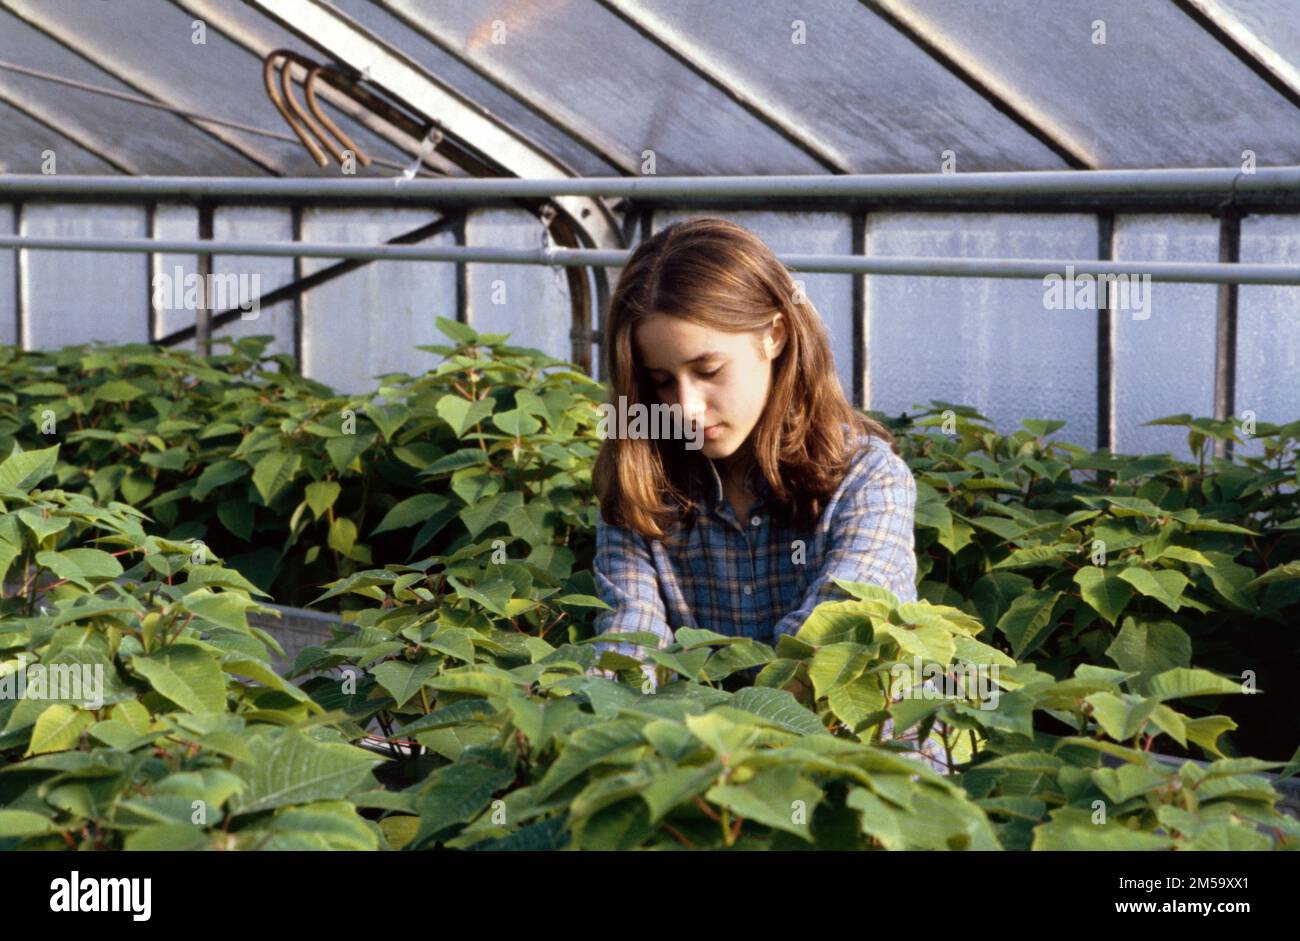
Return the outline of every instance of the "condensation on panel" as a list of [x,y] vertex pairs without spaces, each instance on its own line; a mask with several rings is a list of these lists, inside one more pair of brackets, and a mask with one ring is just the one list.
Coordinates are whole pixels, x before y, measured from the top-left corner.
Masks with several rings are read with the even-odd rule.
[[[468,323],[480,332],[508,333],[512,344],[539,349],[552,356],[568,361],[572,359],[572,308],[567,276],[562,269],[536,265],[466,264]],[[466,222],[466,244],[535,250],[541,246],[542,226],[535,216],[523,210],[488,209],[471,212]],[[455,319],[454,295],[452,303],[442,315]]]
[[[1300,287],[1277,285],[1241,285],[1238,290],[1238,325],[1234,415],[1241,419],[1251,412],[1257,423],[1287,424],[1300,418],[1300,318]],[[1242,223],[1241,262],[1300,265],[1300,217],[1293,215],[1247,216]],[[1262,456],[1263,448],[1259,442],[1246,439],[1244,446],[1236,446],[1237,454]]]
[[[0,344],[11,345],[15,343],[17,338],[16,283],[15,251],[0,251]],[[14,206],[0,204],[0,234],[12,235],[14,231]]]
[[[847,215],[835,213],[808,213],[745,211],[722,213],[682,210],[654,214],[653,227],[656,232],[675,222],[700,215],[720,215],[752,231],[777,254],[852,254],[851,221]],[[837,375],[844,395],[851,403],[853,395],[852,275],[793,272],[792,277],[803,282],[804,292],[821,317],[829,336]]]
[[[155,340],[194,324],[196,314],[193,304],[193,290],[190,303],[186,301],[186,278],[198,272],[197,254],[159,253],[154,255],[151,276],[151,301],[153,308]],[[178,204],[158,204],[154,213],[154,235],[157,240],[196,240],[198,236],[197,210],[193,206]],[[179,349],[194,349],[193,339],[174,345]]]
[[[269,335],[274,338],[268,349],[269,353],[294,353],[294,305],[292,300],[256,309],[252,303],[262,295],[294,282],[294,259],[289,257],[218,255],[213,258],[213,273],[224,278],[227,284],[238,287],[237,300],[227,305],[227,310],[239,305],[248,308],[240,317],[216,331],[216,335],[235,337]],[[221,208],[214,212],[212,237],[216,240],[291,242],[293,238],[292,210],[284,207],[261,207],[233,206]]]
[[[1002,434],[1014,433],[1025,419],[1057,419],[1067,423],[1054,437],[1092,450],[1096,441],[1096,310],[1054,309],[1048,287],[1040,280],[871,275],[867,279],[869,407],[894,416],[934,400],[975,407]],[[1098,233],[1095,218],[1087,215],[881,213],[867,217],[867,254],[874,256],[1095,259]]]
[[[394,372],[421,373],[437,365],[438,356],[415,348],[419,345],[447,342],[436,328],[435,318],[455,308],[455,269],[453,263],[376,261],[310,290],[303,297],[302,372],[342,392],[375,389],[377,375]],[[303,241],[376,244],[429,223],[432,217],[426,210],[304,209]],[[305,277],[335,263],[337,259],[305,258],[303,272]],[[447,231],[426,242],[432,245],[454,245],[454,236]]]
[[[148,255],[139,253],[23,250],[22,257],[25,314],[23,344],[28,349],[47,349],[94,340],[115,343],[147,341],[150,302]],[[81,204],[71,205],[30,203],[23,208],[22,225],[23,235],[55,237],[143,239],[146,235],[145,210],[135,206]]]
[[[1213,415],[1216,306],[1216,285],[1163,282],[1150,284],[1142,304],[1134,303],[1114,313],[1117,453],[1170,453],[1180,460],[1192,460],[1185,429],[1174,426],[1143,426],[1153,419],[1184,413],[1200,416]],[[1115,227],[1116,258],[1123,261],[1218,261],[1218,222],[1206,216],[1131,215],[1117,217]]]

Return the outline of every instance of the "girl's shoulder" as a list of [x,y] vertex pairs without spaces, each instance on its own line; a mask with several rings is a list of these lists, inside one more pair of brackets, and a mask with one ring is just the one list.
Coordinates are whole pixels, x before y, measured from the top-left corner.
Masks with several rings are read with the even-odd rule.
[[840,488],[843,497],[851,497],[855,494],[884,486],[895,486],[914,490],[915,482],[911,469],[886,439],[871,435],[861,434],[856,437],[854,454]]

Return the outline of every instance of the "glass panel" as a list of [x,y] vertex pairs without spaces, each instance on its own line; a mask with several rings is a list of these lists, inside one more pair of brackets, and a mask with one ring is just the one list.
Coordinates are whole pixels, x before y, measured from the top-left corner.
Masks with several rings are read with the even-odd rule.
[[[155,339],[194,324],[197,311],[185,307],[183,286],[186,276],[198,272],[198,256],[194,254],[158,253],[153,256],[151,283]],[[198,240],[198,212],[193,206],[178,204],[160,204],[155,208],[154,221],[155,238]],[[196,347],[192,339],[175,347],[192,350]],[[182,287],[180,299],[175,296],[178,282]]]
[[[375,389],[375,375],[395,371],[421,373],[437,364],[436,355],[416,349],[417,345],[447,342],[436,329],[435,318],[455,309],[455,263],[376,261],[311,290],[303,297],[302,363],[303,373],[342,392]],[[370,209],[304,209],[303,240],[310,242],[337,242],[375,244],[428,223],[431,218],[427,211],[408,209],[387,210],[380,218]],[[304,277],[332,264],[338,259],[304,258]],[[455,237],[447,231],[427,241],[432,245],[453,245]]]
[[[1048,294],[1042,281],[1028,280],[868,275],[869,407],[895,416],[933,399],[976,407],[1002,435],[1015,432],[1024,418],[1064,420],[1067,424],[1054,437],[1092,450],[1096,441],[1096,317],[1093,311],[1048,309]],[[868,215],[867,254],[875,256],[994,258],[1096,258],[1096,220],[1088,215],[881,213]]]
[[617,168],[590,151],[541,113],[533,110],[512,95],[444,51],[419,33],[369,0],[333,0],[333,5],[362,26],[410,58],[430,74],[489,111],[508,125],[575,170],[577,175],[592,176],[617,175]]
[[[752,231],[776,253],[825,254],[852,254],[851,224],[847,215],[832,213],[808,213],[738,211],[725,214],[726,218]],[[820,315],[829,335],[838,378],[846,399],[853,400],[852,276],[838,274],[793,272],[793,278],[804,283],[805,294]],[[675,222],[694,216],[715,214],[710,211],[678,210],[654,214],[653,227],[656,232]]]
[[[733,6],[711,0],[619,0],[619,5],[646,19],[651,28],[696,60],[706,63],[793,126],[806,128],[850,172],[939,171],[942,150],[954,149],[961,170],[1063,169],[1065,162],[904,36],[861,5],[840,0],[802,0],[794,7],[784,0],[747,0],[742,25]],[[803,43],[797,42],[796,21],[803,24]]]
[[[16,312],[15,251],[0,251],[0,344],[10,345],[16,343]],[[9,205],[0,205],[0,234],[9,235],[14,234],[14,208]]]
[[564,124],[576,128],[600,150],[632,172],[640,172],[644,150],[654,150],[657,174],[766,173],[816,173],[825,167],[733,102],[726,93],[699,79],[698,75],[602,6],[592,2],[522,5],[512,0],[445,0],[436,4],[404,0],[391,0],[390,7],[403,12],[447,43],[461,49]]
[[[112,343],[145,342],[148,336],[149,268],[146,254],[69,251],[21,251],[26,309],[23,343],[27,349],[49,349],[94,340]],[[146,232],[145,211],[133,206],[28,204],[23,209],[22,228],[24,235],[83,238],[145,238]]]
[[[511,343],[540,349],[552,356],[568,361],[572,359],[572,311],[567,278],[562,270],[537,265],[489,264],[468,264],[466,274],[470,324],[481,332],[503,332],[511,334]],[[542,226],[536,217],[522,210],[490,209],[470,213],[466,227],[466,244],[511,248],[536,249],[541,245]],[[443,315],[454,318],[454,311]]]
[[1012,91],[1012,100],[1074,142],[1101,168],[1128,168],[1238,165],[1244,148],[1256,150],[1260,164],[1291,163],[1300,147],[1300,121],[1295,108],[1172,3],[1125,0],[1089,0],[1084,10],[1066,3],[1045,4],[1039,0],[985,0],[979,3],[955,3],[950,0],[885,0],[886,5],[920,21],[927,36],[973,60],[979,72]]
[[[1216,285],[1161,282],[1149,284],[1149,310],[1132,303],[1130,310],[1118,310],[1114,316],[1117,435],[1117,453],[1171,453],[1176,459],[1191,460],[1186,430],[1171,426],[1143,426],[1146,421],[1183,412],[1202,417],[1213,415],[1216,306]],[[1116,255],[1120,260],[1217,262],[1218,258],[1218,222],[1205,216],[1135,215],[1117,217],[1115,229]]]
[[1300,23],[1295,0],[1218,0],[1214,3],[1215,19],[1225,25],[1238,27],[1251,34],[1251,42],[1264,48],[1269,56],[1268,64],[1281,70],[1293,87],[1300,87]]
[[[293,242],[292,211],[285,207],[221,207],[213,213],[214,238],[218,240]],[[241,285],[241,297],[257,298],[294,281],[294,258],[288,257],[218,255],[213,258],[214,273],[228,277],[235,276]],[[268,348],[269,353],[294,353],[294,303],[290,300],[247,313],[217,331],[219,335],[234,336],[272,335],[275,339]],[[251,293],[243,294],[243,284],[249,285]]]
[[[1236,392],[1236,416],[1241,418],[1246,410],[1254,413],[1256,421],[1283,425],[1300,419],[1300,320],[1295,316],[1300,307],[1300,286],[1241,285],[1238,290],[1238,324]],[[1242,262],[1300,265],[1300,219],[1293,215],[1248,216],[1242,223],[1241,258]],[[1248,441],[1245,447],[1235,446],[1239,454],[1262,455],[1263,450],[1258,441]]]
[[56,167],[61,173],[79,174],[118,175],[120,171],[44,124],[29,117],[20,111],[0,102],[0,161],[0,172],[27,174],[42,173],[43,151],[53,151],[56,157]]
[[[114,157],[132,171],[139,174],[188,173],[221,175],[250,173],[250,163],[205,133],[172,114],[9,71],[0,71],[0,89],[67,130],[74,137]],[[10,13],[0,13],[0,59],[64,77],[131,94],[138,93]],[[159,50],[171,44],[158,42],[158,34],[141,26],[146,21],[125,11],[109,16],[98,13],[87,15],[89,8],[81,5],[77,29],[94,34],[116,21],[118,30],[135,34],[137,42],[147,42],[152,52],[141,62],[156,63]],[[40,20],[47,14],[56,15],[61,4],[13,4],[17,11]],[[192,48],[186,40],[184,54],[193,57]]]

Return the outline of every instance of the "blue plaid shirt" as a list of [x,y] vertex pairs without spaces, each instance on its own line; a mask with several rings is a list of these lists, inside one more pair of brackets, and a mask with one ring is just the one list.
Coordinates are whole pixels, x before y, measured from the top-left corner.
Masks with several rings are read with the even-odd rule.
[[[916,601],[916,565],[913,528],[916,487],[910,468],[883,440],[862,438],[849,470],[811,530],[778,525],[770,513],[771,489],[760,473],[754,480],[755,499],[744,520],[738,519],[724,495],[721,477],[712,460],[704,458],[716,483],[713,499],[697,502],[696,524],[682,547],[669,547],[659,540],[649,541],[633,530],[598,520],[594,573],[598,596],[613,608],[598,615],[595,632],[602,634],[644,630],[659,635],[661,649],[672,642],[675,628],[685,626],[708,629],[729,636],[744,636],[773,646],[782,634],[796,634],[815,606],[825,601],[849,597],[830,581],[832,577],[881,585],[905,601]],[[645,649],[624,643],[602,643],[595,645],[646,661]]]

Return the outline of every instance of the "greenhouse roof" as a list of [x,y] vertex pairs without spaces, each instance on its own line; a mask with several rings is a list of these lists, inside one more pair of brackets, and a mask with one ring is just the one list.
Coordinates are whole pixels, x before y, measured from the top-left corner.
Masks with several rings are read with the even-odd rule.
[[264,85],[264,59],[276,49],[294,52],[295,95],[313,64],[327,67],[315,86],[326,113],[373,163],[357,167],[357,176],[395,176],[423,155],[424,173],[529,177],[641,175],[650,158],[658,175],[739,175],[926,172],[939,170],[946,151],[960,171],[1094,169],[1232,166],[1250,149],[1261,166],[1294,165],[1300,152],[1300,24],[1295,0],[985,0],[800,0],[545,0],[0,0],[0,171],[38,173],[43,149],[56,150],[60,173],[210,176],[338,176],[337,162],[318,164],[278,112]]

